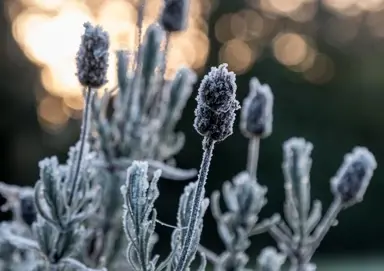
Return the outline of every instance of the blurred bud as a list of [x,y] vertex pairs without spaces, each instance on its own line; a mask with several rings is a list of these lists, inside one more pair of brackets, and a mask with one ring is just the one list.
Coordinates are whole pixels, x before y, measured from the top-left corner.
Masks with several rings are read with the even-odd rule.
[[128,51],[123,50],[119,50],[116,52],[117,64],[117,72],[119,88],[121,91],[125,91],[126,86],[127,88],[127,83],[128,79],[127,78],[128,62],[129,58]]
[[264,138],[269,136],[272,132],[273,112],[273,102],[274,98],[269,85],[265,84],[261,85],[257,78],[252,78],[250,82],[250,90],[248,96],[244,100],[241,115],[241,122],[240,127],[243,133],[247,137],[251,137],[255,136]]
[[351,153],[345,155],[343,164],[339,169],[335,176],[331,181],[331,188],[335,196],[340,197],[343,203],[347,205],[351,205],[363,200],[363,197],[368,186],[374,171],[376,169],[377,165],[374,155],[366,148],[362,147],[355,147]]
[[172,32],[181,31],[186,28],[188,14],[189,4],[189,0],[164,0],[164,7],[161,15],[160,22],[164,29],[168,32]]
[[[310,186],[309,177],[312,163],[311,154],[313,147],[312,143],[308,142],[303,138],[295,138],[295,137],[286,141],[283,145],[283,163],[282,167],[285,181],[285,188],[289,200],[295,204],[296,208],[301,208],[306,214],[309,210],[311,205],[310,198]],[[302,211],[299,215],[303,215]]]
[[204,77],[200,85],[198,95],[196,99],[198,104],[195,112],[195,116],[194,126],[197,132],[204,136],[210,137],[212,140],[219,141],[223,140],[233,133],[233,126],[236,114],[234,112],[240,108],[239,102],[235,99],[237,86],[235,81],[237,76],[234,73],[227,70],[227,64],[221,64],[218,68],[212,67],[210,72],[206,75]]
[[294,191],[298,191],[295,188],[298,184],[300,182],[304,179],[309,176],[310,169],[312,164],[311,154],[313,147],[312,143],[308,142],[303,138],[298,138],[294,137],[284,142],[283,147],[283,169],[285,176],[285,180],[287,184],[293,186]]
[[248,261],[249,260],[247,255],[243,252],[232,253],[228,252],[224,252],[221,256],[220,254],[219,262],[215,265],[214,270],[215,271],[239,270],[246,270],[245,268]]
[[109,42],[109,35],[99,26],[94,27],[88,22],[83,24],[85,31],[81,39],[81,43],[76,57],[77,75],[80,83],[84,86],[94,88],[99,88],[107,82],[106,75],[108,66],[109,52],[108,54]]
[[168,105],[167,111],[170,116],[167,117],[168,120],[173,119],[177,120],[179,119],[184,108],[191,94],[192,90],[192,86],[196,81],[196,74],[191,70],[187,68],[180,68],[177,72],[171,84],[170,89]]
[[258,215],[263,207],[266,203],[266,199],[265,197],[267,190],[266,188],[261,186],[250,176],[248,172],[244,171],[235,176],[232,183],[226,181],[223,186],[223,196],[227,207],[230,211],[235,213],[242,214],[240,219],[243,219],[240,224],[248,230],[256,223],[258,219]]
[[151,79],[155,72],[155,69],[159,64],[161,58],[160,51],[160,45],[162,41],[163,37],[163,32],[159,26],[155,24],[151,24],[146,31],[144,41],[141,50],[143,50],[142,55],[143,58],[142,63],[142,74],[144,79],[144,83],[148,86]]
[[32,225],[32,224],[36,219],[36,214],[37,216],[36,209],[34,203],[34,196],[32,195],[25,195],[20,198],[20,214],[23,221],[28,225]]
[[280,271],[282,266],[286,260],[286,256],[282,253],[278,253],[274,247],[265,247],[261,252],[257,260],[259,266],[261,270],[266,271]]

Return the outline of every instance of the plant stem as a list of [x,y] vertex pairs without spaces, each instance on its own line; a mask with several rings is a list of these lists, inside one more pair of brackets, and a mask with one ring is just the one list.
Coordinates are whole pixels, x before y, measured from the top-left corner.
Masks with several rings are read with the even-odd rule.
[[338,197],[336,197],[331,204],[331,205],[327,211],[323,218],[316,228],[316,229],[313,235],[313,240],[314,240],[310,250],[310,258],[316,250],[327,233],[332,226],[337,216],[341,210],[342,210],[343,206],[341,199]]
[[187,259],[188,254],[190,253],[190,249],[193,237],[196,232],[197,224],[199,220],[201,205],[204,195],[204,188],[207,178],[214,147],[215,141],[207,137],[205,137],[203,141],[203,147],[204,151],[198,177],[197,184],[196,192],[193,199],[193,204],[188,224],[188,227],[186,235],[185,240],[182,247],[178,263],[174,271],[184,271]]
[[257,172],[259,155],[260,143],[260,139],[261,138],[253,136],[249,141],[248,150],[247,169],[248,172],[250,176],[255,178],[257,181]]
[[305,250],[305,245],[307,241],[308,235],[307,228],[308,212],[308,208],[307,208],[309,200],[308,201],[309,189],[309,176],[302,176],[299,180],[295,180],[295,182],[299,183],[299,193],[297,196],[297,200],[298,206],[297,206],[299,217],[299,223],[298,227],[299,241],[298,247],[297,249],[298,271],[305,271],[307,263],[305,255],[306,251]]
[[167,65],[167,61],[169,52],[170,38],[171,34],[170,32],[166,32],[165,42],[164,49],[163,58],[163,62],[161,66],[161,74],[160,72],[161,79],[162,81],[160,91],[164,86],[165,80],[165,76]]
[[89,128],[89,124],[91,112],[91,104],[94,94],[94,93],[93,89],[89,87],[87,91],[86,92],[85,103],[85,107],[83,112],[83,116],[81,129],[80,140],[80,145],[76,158],[77,158],[75,166],[75,169],[73,177],[70,181],[71,181],[71,188],[68,200],[68,205],[71,206],[76,186],[77,186],[77,182],[79,175],[83,158],[84,150],[87,139]]
[[[137,46],[136,58],[134,64],[138,65],[140,63],[141,51],[141,42],[143,26],[144,13],[146,2],[146,0],[140,0],[139,3],[137,19],[137,22],[136,22],[138,30],[137,38],[137,42],[136,46]],[[131,67],[134,69],[135,69],[135,67]]]
[[217,255],[212,251],[208,249],[201,245],[198,246],[198,250],[201,254],[202,252],[210,262],[214,265],[218,263],[219,261],[220,260],[218,255]]
[[300,251],[296,257],[297,262],[292,265],[292,270],[297,271],[306,271],[309,263],[314,253],[319,246],[324,237],[327,233],[333,224],[336,218],[343,206],[340,198],[335,198],[331,205],[324,216],[322,220],[318,225],[314,233],[312,238],[313,240],[306,252],[304,256]]

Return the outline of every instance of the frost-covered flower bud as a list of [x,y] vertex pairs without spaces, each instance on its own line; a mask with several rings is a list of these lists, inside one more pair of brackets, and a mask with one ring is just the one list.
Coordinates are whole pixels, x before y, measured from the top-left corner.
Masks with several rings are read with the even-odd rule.
[[160,19],[160,23],[163,27],[165,31],[170,32],[182,31],[186,28],[187,22],[188,13],[189,5],[189,0],[164,0],[164,7]]
[[312,163],[311,154],[313,147],[312,143],[308,142],[303,138],[298,138],[294,137],[283,143],[283,162],[282,166],[285,182],[285,189],[288,194],[288,198],[295,204],[297,208],[301,208],[306,211],[309,211],[311,205],[310,200],[310,186],[309,177]]
[[233,178],[233,183],[225,182],[223,186],[223,197],[229,211],[242,214],[242,217],[240,217],[241,223],[245,228],[255,226],[253,225],[257,222],[258,216],[262,208],[266,204],[266,200],[265,196],[267,192],[267,188],[259,185],[249,174],[249,173],[245,171],[240,173]]
[[278,253],[274,247],[267,247],[262,250],[257,260],[259,266],[261,270],[270,271],[279,271],[284,263],[286,259],[285,255],[281,253]]
[[272,132],[273,112],[273,103],[274,97],[269,86],[265,84],[261,85],[257,78],[252,78],[250,81],[250,88],[248,96],[244,100],[241,115],[241,120],[240,127],[243,133],[247,137],[251,137],[255,136],[264,138],[269,136]]
[[200,85],[198,95],[196,99],[198,104],[195,113],[195,117],[194,126],[197,132],[204,136],[210,137],[212,140],[221,141],[233,133],[233,126],[236,114],[234,112],[240,108],[239,102],[236,99],[236,92],[237,86],[235,82],[236,78],[235,73],[227,71],[227,64],[221,64],[218,68],[212,67],[210,72],[206,75],[204,77]]
[[99,88],[107,82],[106,75],[108,67],[108,63],[109,55],[108,51],[109,45],[109,34],[103,30],[101,26],[93,26],[88,22],[84,23],[85,31],[81,39],[81,43],[76,57],[77,75],[79,82],[84,86],[94,88]]
[[310,169],[312,164],[311,153],[313,149],[313,145],[309,142],[302,138],[293,137],[286,141],[283,145],[283,169],[285,176],[285,180],[287,183],[287,185],[292,185],[295,191],[295,186],[307,176],[309,176]]
[[363,197],[368,186],[374,171],[376,169],[377,165],[374,155],[365,147],[355,147],[352,152],[345,155],[343,164],[339,169],[335,176],[331,181],[331,189],[335,196],[340,197],[343,203],[347,205],[351,205],[356,203],[362,201]]

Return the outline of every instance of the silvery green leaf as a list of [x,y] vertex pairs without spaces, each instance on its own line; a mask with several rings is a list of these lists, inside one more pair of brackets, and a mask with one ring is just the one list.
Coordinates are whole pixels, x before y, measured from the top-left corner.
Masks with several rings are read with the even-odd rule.
[[[71,146],[68,152],[68,158],[66,162],[66,165],[64,165],[65,170],[60,174],[58,175],[65,175],[66,183],[68,183],[72,182],[75,174],[77,160],[79,155],[80,155],[80,142],[78,142],[73,146]],[[86,154],[89,153],[89,148],[90,148],[89,144],[85,144],[83,152]],[[62,167],[64,166],[62,165],[58,165],[58,162],[56,166],[57,168]],[[61,178],[63,177],[58,177]]]
[[20,249],[25,249],[32,250],[37,252],[41,251],[37,242],[31,239],[26,238],[22,236],[13,234],[12,232],[8,230],[9,231],[3,232],[3,233],[7,234],[4,236],[8,242],[12,244],[14,246]]
[[62,261],[63,264],[68,266],[72,268],[77,271],[107,271],[107,269],[106,268],[96,269],[90,268],[84,265],[84,264],[73,258],[64,258]]
[[64,233],[59,233],[57,236],[55,250],[56,250],[56,254],[62,259],[73,255],[78,253],[78,249],[80,248],[84,238],[85,230],[83,227],[76,228],[78,229],[68,231]]
[[307,231],[309,235],[317,225],[321,219],[322,215],[322,205],[321,201],[317,200],[315,200],[313,204],[313,206],[308,218],[307,223]]
[[126,257],[131,268],[136,271],[137,270],[141,270],[138,268],[139,264],[139,260],[137,258],[137,254],[135,249],[133,245],[133,243],[128,243],[128,245],[126,253]]
[[38,217],[38,219],[33,225],[33,230],[41,251],[44,255],[49,255],[55,245],[54,242],[55,228],[49,223],[40,217]]
[[271,217],[272,218],[262,220],[261,222],[257,223],[250,233],[249,236],[251,236],[259,234],[266,232],[270,228],[278,223],[282,221],[280,215],[276,214]]
[[127,76],[129,59],[129,52],[123,50],[119,50],[116,52],[117,62],[117,73],[119,90],[123,93],[125,93],[128,84],[128,80]]
[[[171,133],[169,132],[164,134],[164,138],[163,143],[158,145],[159,152],[161,156],[161,157],[168,158],[166,159],[171,158],[175,155],[180,152],[180,151],[183,147],[185,143],[185,137],[184,133],[179,132],[175,133]],[[170,166],[175,168],[176,166],[177,165],[173,165],[173,166],[168,163],[166,163]]]
[[225,202],[227,207],[230,211],[235,212],[239,210],[239,207],[237,199],[236,193],[234,193],[235,188],[233,187],[232,187],[231,183],[227,181],[228,182],[224,182],[222,190],[223,190],[223,198]]
[[35,186],[35,195],[34,197],[35,201],[35,205],[38,212],[40,216],[42,216],[46,221],[50,223],[54,226],[58,228],[60,228],[59,221],[58,223],[55,216],[53,219],[53,214],[49,212],[52,211],[44,206],[44,205],[43,201],[40,195],[43,194],[42,191],[43,188],[42,185],[41,181],[38,181]]
[[[174,230],[172,238],[172,253],[174,254],[172,262],[173,269],[178,263],[179,259],[181,250],[180,249],[182,245],[186,242],[185,238],[186,238],[191,210],[194,201],[194,197],[197,186],[197,182],[191,182],[185,187],[184,192],[180,197],[178,213],[177,218],[177,229]],[[196,252],[197,251],[203,226],[203,218],[207,208],[209,204],[209,201],[206,197],[201,204],[200,214],[198,220],[198,226],[195,233],[192,238],[191,243],[190,249],[186,256],[186,268],[189,268],[190,264],[194,260]]]
[[293,230],[297,230],[299,226],[299,215],[295,206],[293,202],[289,200],[286,200],[284,204],[284,217],[288,224]]
[[196,81],[197,76],[193,71],[187,68],[180,68],[176,73],[171,83],[169,92],[169,96],[167,106],[168,107],[167,114],[165,118],[167,121],[164,127],[169,130],[174,128],[176,122],[180,119],[182,111],[186,104],[191,94],[192,90],[192,86]]
[[[184,181],[185,180],[189,180],[197,175],[197,169],[189,169],[187,170],[176,168],[159,161],[149,160],[145,160],[148,164],[148,170],[150,175],[155,171],[159,169],[162,171],[162,177],[167,179]],[[133,164],[133,160],[129,159],[119,159],[114,161],[111,161],[111,164],[117,169],[124,170]],[[93,166],[102,167],[106,166],[103,162],[99,161],[95,161]]]
[[197,270],[198,271],[205,271],[207,263],[207,261],[205,255],[203,253],[199,253],[201,261],[201,262]]
[[[58,161],[56,157],[48,158],[43,160],[39,163],[40,169],[40,180],[42,184],[42,189],[44,197],[44,200],[49,207],[49,210],[53,220],[59,225],[63,224],[62,223],[62,217],[61,217],[64,207],[62,204],[62,198],[58,191],[61,191],[62,181],[58,168]],[[35,199],[36,201],[40,200],[40,197]]]
[[[156,271],[162,271],[168,267],[169,269],[171,266],[172,260],[174,256],[174,249],[172,249],[172,251],[165,260],[160,263],[155,270]],[[172,238],[173,241],[171,241],[171,248],[174,245],[174,238]]]
[[127,258],[130,265],[136,270],[154,270],[158,259],[156,255],[153,259],[152,256],[152,249],[157,240],[157,236],[155,235],[156,217],[157,214],[153,204],[159,195],[157,183],[161,175],[161,170],[155,171],[150,184],[148,181],[148,164],[145,162],[134,161],[127,171],[127,179],[125,184],[121,188],[121,192],[123,196],[124,200],[123,227],[128,241]]
[[159,66],[160,62],[160,48],[161,42],[163,38],[163,30],[157,25],[153,24],[148,27],[145,35],[144,40],[142,47],[142,58],[143,56],[142,65],[142,70],[143,90],[141,94],[141,105],[144,106],[148,99],[152,99],[158,87],[153,85],[153,78],[155,75],[155,68]]
[[222,215],[223,215],[220,206],[220,192],[218,191],[214,191],[211,195],[211,210],[213,217],[217,220],[219,220]]

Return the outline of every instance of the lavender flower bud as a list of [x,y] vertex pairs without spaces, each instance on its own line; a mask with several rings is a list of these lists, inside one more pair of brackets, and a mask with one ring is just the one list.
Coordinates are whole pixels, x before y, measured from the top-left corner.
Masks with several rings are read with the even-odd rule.
[[311,205],[310,198],[310,186],[309,177],[312,163],[311,154],[313,147],[312,143],[308,142],[303,138],[299,138],[293,137],[285,142],[283,145],[283,155],[284,157],[282,166],[285,180],[285,188],[296,207],[307,212],[309,211]]
[[227,206],[228,210],[234,213],[243,214],[238,219],[245,228],[251,227],[253,225],[257,222],[258,216],[262,208],[266,204],[266,200],[265,196],[267,192],[267,188],[261,186],[256,182],[252,178],[248,173],[249,172],[244,171],[236,175],[233,179],[233,183],[225,182],[223,186],[223,196]]
[[244,100],[241,115],[241,120],[240,127],[243,133],[247,137],[251,137],[255,136],[264,138],[269,136],[272,132],[273,112],[273,102],[274,98],[269,85],[265,84],[261,85],[257,78],[252,78],[250,82],[250,90],[248,96]]
[[160,19],[160,23],[163,27],[165,31],[170,32],[182,31],[186,28],[189,5],[189,0],[164,0],[164,7]]
[[285,179],[289,184],[294,186],[304,178],[309,175],[312,163],[311,154],[314,145],[303,138],[292,137],[283,144],[283,157],[284,155],[283,164],[283,170],[285,175]]
[[345,155],[343,164],[339,169],[335,176],[331,181],[331,189],[335,196],[340,197],[343,203],[347,205],[351,205],[356,203],[362,201],[363,197],[368,186],[374,171],[376,169],[377,165],[375,158],[371,152],[367,148],[361,147],[355,147],[351,153]]
[[216,141],[221,141],[233,133],[233,126],[235,118],[235,111],[240,108],[239,102],[236,99],[236,91],[237,87],[235,82],[236,78],[234,73],[227,70],[227,64],[223,64],[218,67],[219,68],[213,67],[209,73],[205,75],[200,85],[198,95],[196,99],[198,104],[195,112],[195,116],[194,126],[197,132],[203,136],[207,136]]
[[257,260],[260,268],[260,269],[264,271],[279,271],[284,263],[286,259],[285,255],[281,253],[278,253],[274,247],[267,247],[262,250]]
[[109,52],[108,54],[109,42],[109,34],[103,30],[101,26],[94,27],[88,22],[84,23],[85,31],[82,37],[80,46],[76,58],[77,72],[77,76],[80,82],[84,86],[94,88],[99,88],[107,82],[106,75],[108,66]]

